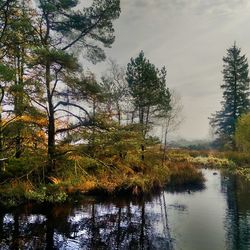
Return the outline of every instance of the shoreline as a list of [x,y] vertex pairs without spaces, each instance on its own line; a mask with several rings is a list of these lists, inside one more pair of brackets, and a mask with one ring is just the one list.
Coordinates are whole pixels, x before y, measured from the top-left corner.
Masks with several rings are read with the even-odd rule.
[[112,168],[104,169],[102,168],[95,172],[90,172],[87,174],[74,176],[72,173],[66,177],[50,177],[50,183],[37,183],[27,180],[19,180],[13,179],[10,182],[0,186],[0,190],[1,206],[10,207],[14,207],[29,201],[40,203],[48,202],[49,203],[62,203],[72,199],[72,197],[79,195],[83,196],[112,197],[126,196],[139,198],[152,193],[160,191],[166,187],[176,189],[188,186],[195,186],[202,187],[205,180],[199,168],[207,168],[225,170],[245,177],[250,180],[250,168],[239,167],[231,160],[225,158],[225,153],[215,152],[206,152],[186,150],[170,150],[168,153],[168,160],[162,165],[161,158],[162,151],[153,149],[155,150],[147,153],[145,161],[131,161],[117,160],[113,162]]

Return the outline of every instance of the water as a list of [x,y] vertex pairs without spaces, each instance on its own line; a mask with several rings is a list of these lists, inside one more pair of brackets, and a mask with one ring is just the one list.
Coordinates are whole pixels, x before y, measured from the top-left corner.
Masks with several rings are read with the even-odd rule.
[[206,179],[206,188],[202,190],[185,190],[181,192],[175,192],[165,191],[147,200],[134,201],[128,200],[120,200],[104,202],[93,199],[88,199],[79,203],[53,206],[44,205],[37,206],[29,204],[12,211],[0,212],[0,249],[120,249],[146,249],[209,250],[246,250],[250,249],[250,183],[234,175],[222,174],[218,171],[208,170],[202,170]]

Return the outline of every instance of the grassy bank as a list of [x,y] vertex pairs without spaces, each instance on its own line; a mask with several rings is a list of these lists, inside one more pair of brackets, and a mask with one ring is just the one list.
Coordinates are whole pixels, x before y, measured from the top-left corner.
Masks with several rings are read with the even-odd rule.
[[[14,206],[19,204],[28,200],[39,202],[63,202],[76,194],[81,194],[86,195],[93,194],[105,196],[114,196],[127,194],[133,196],[139,196],[161,189],[165,186],[200,185],[205,181],[201,172],[190,163],[185,161],[176,162],[175,160],[169,159],[163,163],[162,160],[162,153],[158,147],[150,147],[144,153],[144,161],[141,160],[141,153],[130,151],[124,156],[101,154],[93,156],[86,154],[68,154],[57,161],[57,174],[49,177],[47,181],[43,181],[43,168],[42,161],[34,170],[34,162],[38,161],[34,159],[33,164],[31,157],[25,163],[25,169],[21,160],[10,162],[6,165],[5,170],[2,174],[2,181],[0,187],[1,202],[3,205]],[[16,171],[19,167],[20,172],[18,177],[12,177],[11,173]]]
[[250,180],[250,153],[239,152],[229,151],[224,152],[216,151],[210,150],[212,151],[206,151],[184,150],[170,150],[168,157],[171,162],[186,162],[190,163],[193,167],[200,167],[220,169],[227,170],[239,175],[243,176],[249,180]]
[[88,154],[86,150],[79,149],[58,159],[56,169],[56,173],[45,180],[43,175],[44,171],[44,160],[46,157],[41,152],[40,157],[36,158],[31,155],[27,158],[9,161],[1,173],[0,196],[2,205],[14,206],[26,201],[30,200],[38,202],[63,202],[76,194],[87,195],[115,196],[122,195],[139,196],[160,190],[166,186],[177,188],[183,186],[191,185],[198,186],[202,186],[204,182],[204,178],[199,170],[201,167],[227,170],[245,177],[250,180],[250,155],[245,153],[233,152],[202,151],[182,150],[169,150],[167,154],[167,160],[162,163],[162,157],[163,153],[158,146],[150,146],[144,153],[144,161],[141,160],[141,153],[139,149],[130,150],[123,154],[109,151],[100,151],[94,155]]

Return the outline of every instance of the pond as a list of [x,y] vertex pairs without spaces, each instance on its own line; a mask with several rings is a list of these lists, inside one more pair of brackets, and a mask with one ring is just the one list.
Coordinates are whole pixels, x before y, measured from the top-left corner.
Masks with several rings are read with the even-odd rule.
[[237,176],[221,173],[217,170],[203,170],[206,179],[205,188],[201,190],[186,189],[178,192],[166,190],[150,198],[138,201],[134,201],[127,199],[111,201],[102,201],[91,198],[73,204],[55,205],[40,205],[28,204],[12,211],[0,211],[0,249],[120,249],[143,249],[212,250],[232,249],[243,250],[250,249],[250,183]]

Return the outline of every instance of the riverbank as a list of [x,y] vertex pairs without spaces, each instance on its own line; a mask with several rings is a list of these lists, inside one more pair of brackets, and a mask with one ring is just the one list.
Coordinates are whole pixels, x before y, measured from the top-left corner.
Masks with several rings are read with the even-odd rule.
[[26,175],[21,172],[19,177],[11,178],[10,172],[14,168],[18,168],[10,163],[6,166],[5,173],[6,178],[0,186],[0,195],[2,206],[16,206],[28,201],[57,203],[64,202],[72,197],[76,195],[98,195],[103,197],[108,196],[117,196],[121,195],[140,196],[163,189],[166,186],[178,187],[184,185],[197,186],[202,187],[204,180],[201,171],[192,164],[186,161],[181,161],[177,162],[176,159],[168,159],[164,162],[162,161],[163,153],[158,147],[150,147],[144,153],[144,160],[141,159],[141,155],[137,152],[129,151],[125,157],[116,156],[108,157],[92,157],[86,154],[82,155],[70,155],[66,158],[63,158],[58,164],[57,174],[48,178],[49,182],[42,181],[41,172],[28,172]]
[[193,166],[200,168],[200,167],[205,168],[219,169],[223,170],[228,171],[246,178],[246,179],[250,180],[250,153],[227,151],[223,152],[211,150],[202,151],[190,150],[170,150],[168,155],[170,162],[187,162]]
[[[250,249],[250,238],[245,236],[249,234],[250,210],[250,202],[249,198],[250,182],[244,181],[241,177],[217,171],[218,175],[214,175],[215,170],[203,169],[203,174],[206,179],[206,188],[197,192],[193,191],[177,193],[167,189],[157,194],[153,194],[149,197],[135,198],[120,197],[97,199],[90,196],[61,204],[41,204],[29,203],[12,209],[0,210],[0,249],[105,249],[160,249],[176,249],[186,249],[190,250],[197,249],[209,250],[214,249]],[[237,217],[239,223],[234,222]]]
[[[202,151],[182,150],[168,150],[166,160],[163,162],[163,153],[159,146],[153,146],[146,149],[143,153],[143,161],[142,158],[142,152],[134,151],[127,151],[126,155],[120,155],[116,154],[110,155],[106,153],[93,156],[86,153],[78,154],[70,154],[59,159],[57,163],[57,170],[56,174],[49,176],[46,181],[42,176],[44,167],[41,162],[29,156],[29,161],[26,159],[10,161],[5,167],[5,171],[1,173],[0,198],[2,206],[17,206],[27,201],[57,203],[64,202],[77,195],[95,195],[104,197],[125,195],[138,197],[158,191],[167,186],[177,189],[186,186],[202,188],[205,180],[199,168],[209,168],[220,169],[240,175],[250,180],[250,158],[247,154],[232,152]],[[19,176],[12,176],[11,172],[15,172],[19,169]]]

